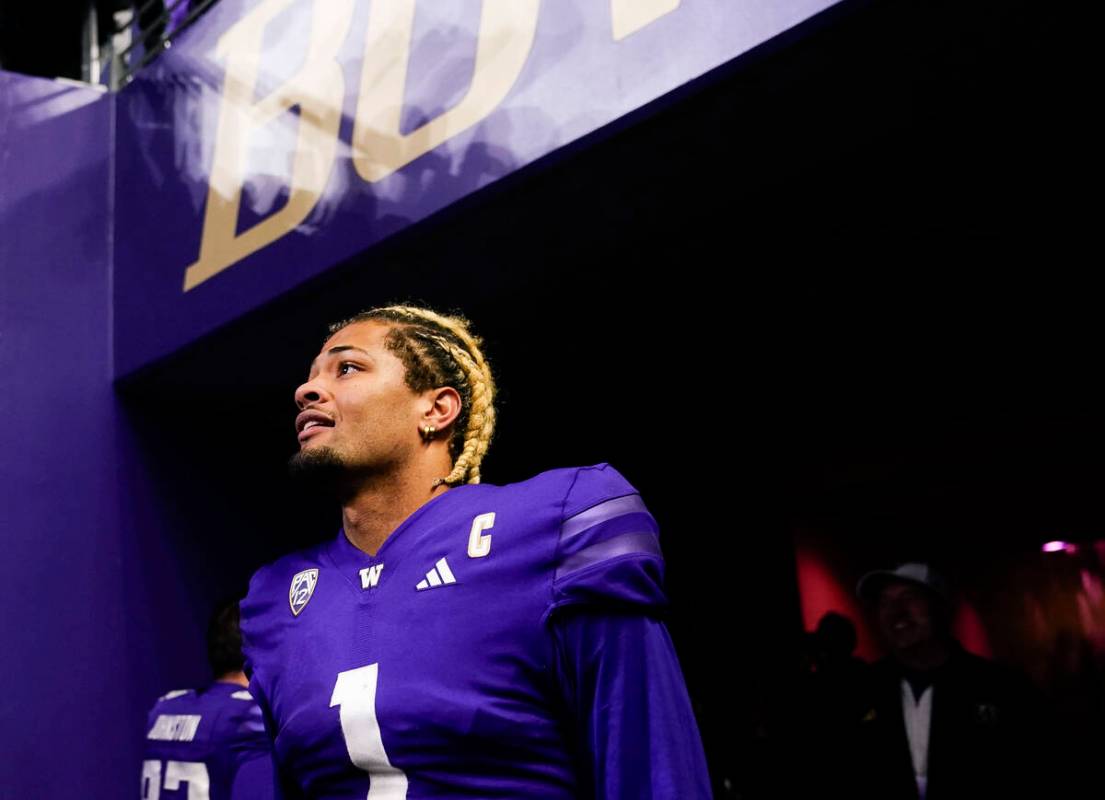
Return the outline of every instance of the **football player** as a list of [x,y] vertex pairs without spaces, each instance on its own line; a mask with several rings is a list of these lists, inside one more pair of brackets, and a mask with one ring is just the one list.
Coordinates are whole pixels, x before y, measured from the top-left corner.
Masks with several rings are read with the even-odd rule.
[[247,689],[248,682],[243,672],[238,602],[219,606],[212,615],[207,634],[208,657],[216,680],[204,690],[177,690],[160,697],[149,714],[141,781],[141,800],[267,800],[274,796],[273,765],[270,740],[264,729],[261,711]]
[[[664,623],[663,565],[656,523],[632,485],[609,464],[551,470],[519,483],[498,486],[479,483],[480,465],[495,426],[493,373],[465,320],[406,305],[374,309],[336,324],[295,395],[299,446],[290,469],[324,479],[338,492],[344,524],[332,541],[280,559],[256,572],[241,610],[249,682],[273,735],[280,780],[287,797],[386,800],[405,798],[703,798],[711,795],[703,750],[678,662]],[[543,435],[539,420],[530,420],[535,439]]]

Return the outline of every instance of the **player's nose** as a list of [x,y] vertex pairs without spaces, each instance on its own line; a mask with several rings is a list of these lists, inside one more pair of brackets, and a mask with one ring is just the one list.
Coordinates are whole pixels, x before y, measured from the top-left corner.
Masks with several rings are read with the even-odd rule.
[[294,397],[297,407],[301,410],[305,408],[309,405],[321,402],[328,396],[325,391],[324,387],[320,386],[316,380],[309,380],[300,385],[295,391]]

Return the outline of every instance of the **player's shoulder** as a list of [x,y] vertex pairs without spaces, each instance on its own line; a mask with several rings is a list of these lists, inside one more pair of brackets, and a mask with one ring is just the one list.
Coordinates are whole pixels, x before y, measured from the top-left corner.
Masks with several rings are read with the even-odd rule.
[[575,468],[572,483],[566,496],[564,514],[566,519],[586,511],[600,504],[625,498],[639,498],[639,492],[620,472],[608,463],[603,462],[593,465]]
[[301,579],[306,582],[317,579],[319,569],[323,566],[323,552],[326,544],[319,544],[283,556],[268,564],[257,569],[250,580],[246,597],[240,602],[241,624],[244,628],[256,619],[277,606],[287,602],[289,586]]
[[495,487],[501,493],[525,498],[547,496],[561,502],[565,516],[570,516],[598,503],[614,498],[638,494],[636,490],[622,474],[606,461],[591,465],[555,468],[541,472],[525,480]]
[[[582,543],[591,543],[607,539],[615,529],[645,529],[655,533],[656,525],[635,487],[616,469],[607,462],[590,465],[550,469],[525,480],[492,488],[496,500],[495,507],[515,510],[526,522],[526,536],[545,540],[551,537],[562,540],[572,539],[572,550]],[[489,499],[489,495],[484,494],[479,502]]]
[[240,623],[243,639],[243,647],[247,655],[252,645],[261,643],[263,638],[277,634],[271,623],[288,607],[290,587],[300,586],[307,590],[313,589],[323,564],[324,543],[285,555],[257,569],[251,578],[246,596],[240,602]]
[[607,462],[569,469],[557,539],[553,578],[553,609],[571,606],[635,608],[658,612],[667,605],[663,585],[664,564],[659,542],[659,527],[637,490],[620,472]]
[[157,698],[155,704],[165,703],[183,698],[194,698],[197,694],[197,689],[175,689],[167,692]]
[[181,713],[196,704],[198,697],[198,691],[192,687],[187,689],[175,689],[168,691],[156,698],[149,711],[151,716],[164,713]]
[[274,585],[287,583],[288,576],[322,567],[322,554],[326,544],[319,544],[287,554],[257,569],[251,577],[247,599],[262,594],[268,594],[268,590]]
[[236,712],[247,712],[258,704],[248,688],[239,684],[224,682],[216,682],[211,686],[206,694],[210,697],[212,701]]
[[263,716],[259,705],[247,688],[232,682],[216,681],[200,689],[175,690],[159,698],[148,714],[148,739],[161,742],[187,742],[204,740],[215,747],[239,741],[244,737],[254,738],[264,732]]
[[[621,473],[607,462],[597,464],[549,469],[524,480],[496,486],[480,484],[466,488],[468,500],[463,501],[471,512],[496,512],[496,525],[518,533],[521,537],[517,543],[531,546],[535,555],[557,547],[555,539],[565,535],[565,530],[577,531],[588,524],[588,520],[597,521],[632,510],[645,511],[638,492]],[[452,510],[459,511],[462,506],[454,505]]]
[[213,709],[218,709],[218,735],[233,738],[246,734],[263,732],[263,721],[261,709],[251,693],[247,688],[231,684],[215,683],[208,692]]
[[173,718],[185,715],[194,715],[200,713],[200,691],[193,688],[186,689],[174,689],[166,692],[158,697],[149,708],[148,716],[151,726],[159,717]]

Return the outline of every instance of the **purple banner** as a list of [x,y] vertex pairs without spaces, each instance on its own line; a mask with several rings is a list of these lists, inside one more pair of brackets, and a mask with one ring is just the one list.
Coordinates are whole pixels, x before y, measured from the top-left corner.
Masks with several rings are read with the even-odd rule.
[[123,376],[177,349],[457,200],[650,102],[832,5],[835,0],[792,0],[788,2],[713,0],[456,0],[430,3],[413,0],[222,0],[118,96],[116,213],[116,373]]

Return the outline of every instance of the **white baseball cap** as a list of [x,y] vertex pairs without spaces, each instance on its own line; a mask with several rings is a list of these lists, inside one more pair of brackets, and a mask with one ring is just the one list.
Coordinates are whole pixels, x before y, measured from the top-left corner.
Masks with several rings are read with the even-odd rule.
[[949,592],[946,581],[926,563],[914,562],[906,562],[891,570],[876,570],[866,573],[859,581],[856,588],[856,594],[863,601],[873,601],[889,581],[904,581],[920,585],[933,592],[944,601],[949,601]]

